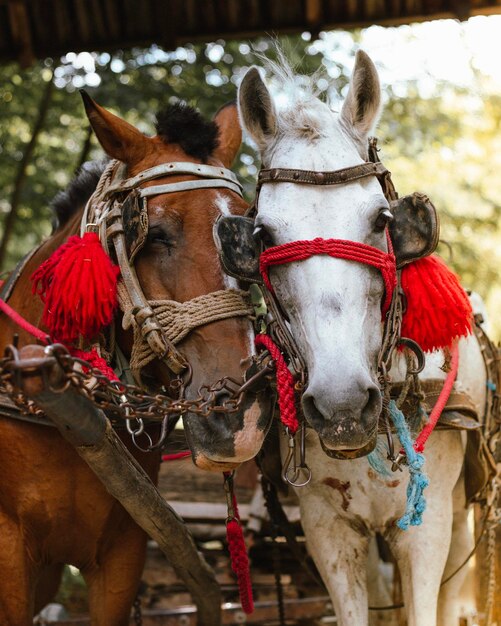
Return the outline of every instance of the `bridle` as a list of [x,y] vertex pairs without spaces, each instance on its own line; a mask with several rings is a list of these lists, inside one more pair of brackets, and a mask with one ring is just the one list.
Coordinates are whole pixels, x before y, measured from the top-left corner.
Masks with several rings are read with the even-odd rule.
[[[274,316],[286,317],[274,294],[273,288],[269,279],[269,268],[278,265],[305,260],[315,255],[324,254],[337,258],[345,259],[373,266],[381,272],[385,286],[385,295],[382,304],[382,315],[385,327],[392,326],[398,313],[398,271],[390,237],[387,229],[388,253],[360,242],[337,239],[328,239],[318,238],[311,240],[301,240],[263,249],[260,256],[259,268],[266,288],[268,303],[271,299]],[[377,154],[377,142],[375,138],[369,141],[369,161],[354,166],[332,171],[321,171],[280,168],[263,169],[259,172],[255,202],[251,213],[256,214],[258,210],[259,193],[262,185],[283,182],[298,184],[321,185],[341,185],[376,175],[380,183],[385,197],[390,202],[396,200],[398,196],[391,180],[391,174],[380,161]],[[294,340],[288,331],[288,349],[292,349],[295,354],[295,361],[305,362],[299,356],[299,350]],[[383,345],[381,351],[387,364],[394,346]],[[304,380],[307,374],[303,371],[295,373]],[[286,327],[283,318],[277,322],[281,328]],[[394,345],[396,337],[392,337]],[[390,333],[384,332],[385,337]]]
[[[402,300],[399,284],[399,273],[389,233],[387,228],[388,253],[360,242],[336,239],[317,239],[295,241],[261,250],[259,268],[265,287],[263,295],[269,312],[266,332],[285,355],[296,380],[296,389],[300,391],[305,387],[307,376],[305,363],[287,322],[287,317],[276,297],[268,275],[269,267],[303,260],[321,254],[369,265],[381,271],[385,286],[385,294],[382,304],[383,338],[378,359],[378,376],[382,392],[389,395],[389,371],[394,350],[401,340]],[[341,185],[369,177],[375,176],[380,183],[385,197],[389,202],[396,200],[398,196],[391,180],[391,174],[379,160],[376,138],[369,141],[369,162],[333,171],[320,171],[279,168],[262,169],[258,176],[256,198],[250,213],[255,216],[258,210],[259,193],[262,185],[284,182],[296,184],[319,185]],[[422,353],[418,346],[404,339],[405,344],[421,357]],[[347,458],[345,453],[326,451],[329,455],[338,458]],[[366,450],[360,450],[360,455],[365,454]],[[301,432],[304,438],[304,427]],[[294,484],[293,479],[287,481]],[[289,471],[286,466],[284,473]]]
[[[125,177],[126,166],[118,161],[111,161],[105,170],[94,193],[87,203],[81,222],[81,233],[89,231],[98,232],[103,246],[117,260],[121,273],[118,291],[119,303],[129,324],[134,330],[134,340],[132,361],[136,353],[142,355],[138,364],[142,367],[156,357],[165,363],[171,372],[177,376],[190,374],[191,368],[175,346],[192,329],[220,319],[239,316],[251,316],[253,309],[244,291],[233,289],[220,290],[182,303],[171,301],[147,301],[138,279],[134,265],[134,259],[146,242],[148,230],[148,198],[162,194],[213,188],[228,189],[242,197],[241,185],[234,174],[226,168],[186,162],[174,162],[162,164],[148,169],[133,177]],[[142,188],[142,184],[163,176],[184,175],[197,176],[195,180],[166,183]],[[158,314],[160,308],[163,312],[162,317]]]

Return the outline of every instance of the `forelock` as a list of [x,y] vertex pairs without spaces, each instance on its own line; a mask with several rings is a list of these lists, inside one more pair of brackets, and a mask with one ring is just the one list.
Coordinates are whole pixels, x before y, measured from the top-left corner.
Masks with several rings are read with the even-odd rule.
[[282,50],[276,46],[277,60],[273,61],[261,55],[261,59],[266,70],[275,96],[274,101],[277,111],[278,134],[310,139],[315,139],[324,136],[329,124],[332,120],[332,112],[328,105],[319,98],[318,80],[323,73],[322,69],[308,76],[295,73]]
[[156,130],[158,135],[164,142],[177,144],[183,149],[185,153],[204,162],[210,157],[219,145],[219,130],[217,124],[213,121],[205,120],[198,111],[182,102],[178,102],[167,106],[158,113],[156,120]]

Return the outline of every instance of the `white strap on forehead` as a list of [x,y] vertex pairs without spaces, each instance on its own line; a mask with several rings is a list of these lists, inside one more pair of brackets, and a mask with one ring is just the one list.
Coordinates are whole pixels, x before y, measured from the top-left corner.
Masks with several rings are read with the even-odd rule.
[[[227,187],[235,191],[234,187],[238,188],[237,193],[241,193],[241,186],[236,176],[232,171],[225,168],[186,162],[173,162],[159,165],[145,170],[136,176],[119,182],[109,187],[107,191],[107,195],[118,192],[130,190],[145,182],[152,180],[161,176],[178,175],[193,175],[198,177],[224,181],[233,185],[217,185],[223,187]],[[198,188],[194,185],[186,189],[193,189],[206,187],[206,185],[200,185],[201,181],[188,181],[199,183]],[[168,193],[168,190],[160,192],[155,193]],[[171,184],[157,186],[158,188],[166,186]],[[152,192],[144,195],[155,195]],[[174,186],[179,183],[173,183]],[[179,192],[184,189],[178,189]]]
[[170,183],[142,188],[138,189],[141,197],[146,197],[163,194],[190,190],[214,188],[227,188],[241,196],[242,196],[241,186],[227,180],[208,179],[210,180],[201,180],[187,181],[175,183]]

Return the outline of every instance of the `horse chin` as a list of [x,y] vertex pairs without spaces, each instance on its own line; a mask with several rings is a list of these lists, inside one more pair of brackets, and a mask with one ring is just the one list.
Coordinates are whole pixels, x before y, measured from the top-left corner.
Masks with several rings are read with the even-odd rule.
[[[217,472],[230,471],[236,468],[242,463],[253,458],[261,449],[272,418],[273,395],[263,392],[247,395],[242,404],[241,410],[236,413],[230,413],[225,417],[215,412],[200,421],[194,416],[184,418],[186,439],[192,451],[195,465],[201,469]],[[234,430],[235,424],[240,424],[239,430]]]
[[375,449],[377,441],[377,428],[375,428],[366,442],[355,447],[347,446],[338,442],[333,442],[326,438],[320,438],[320,442],[323,450],[330,458],[345,460],[358,458],[366,456]]
[[198,453],[192,457],[195,464],[198,468],[206,471],[217,472],[223,472],[232,471],[239,467],[240,463],[238,462],[233,463],[231,462],[225,462],[215,461],[206,456],[202,453]]

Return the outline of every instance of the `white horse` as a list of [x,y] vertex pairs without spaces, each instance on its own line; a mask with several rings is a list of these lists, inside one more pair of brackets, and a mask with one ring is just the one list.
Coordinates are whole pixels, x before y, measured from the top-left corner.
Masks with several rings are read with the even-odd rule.
[[[467,525],[462,471],[465,449],[465,435],[457,431],[434,431],[427,444],[425,470],[431,482],[425,493],[427,505],[423,524],[402,532],[395,524],[405,510],[407,475],[399,472],[386,479],[371,469],[366,458],[339,461],[328,457],[322,449],[338,450],[362,448],[373,436],[382,408],[377,376],[377,359],[382,340],[381,305],[384,289],[380,273],[369,266],[319,254],[306,260],[272,267],[269,275],[277,297],[289,319],[291,331],[308,367],[308,384],[302,398],[302,409],[309,424],[306,453],[313,479],[307,486],[297,489],[303,526],[309,549],[331,596],[339,626],[365,626],[369,623],[366,563],[370,538],[377,532],[386,538],[400,570],[408,626],[458,626],[462,606],[458,596],[466,568],[445,586],[438,604],[441,579],[456,568],[472,548],[472,536]],[[286,64],[273,66],[287,97],[274,100],[256,68],[249,69],[240,86],[239,103],[241,122],[259,148],[263,167],[327,171],[354,166],[367,161],[367,139],[380,111],[380,87],[376,68],[366,54],[359,51],[348,91],[339,115],[307,89],[300,89]],[[287,182],[264,185],[259,193],[256,222],[268,246],[319,237],[363,242],[387,252],[385,232],[388,204],[376,177],[367,177],[344,185],[317,186]],[[484,407],[486,376],[483,360],[475,338],[460,341],[460,365],[457,386],[469,393],[481,415]],[[430,354],[422,378],[444,378],[442,354]],[[397,356],[391,375],[394,381],[402,380],[405,371],[402,357]],[[283,456],[288,444],[284,435]],[[451,543],[461,547],[450,551]]]

